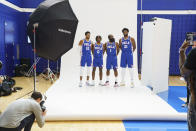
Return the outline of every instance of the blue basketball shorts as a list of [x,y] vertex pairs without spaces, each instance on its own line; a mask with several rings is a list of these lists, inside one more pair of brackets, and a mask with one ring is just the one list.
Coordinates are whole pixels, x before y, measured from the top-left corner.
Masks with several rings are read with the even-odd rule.
[[117,56],[107,56],[106,61],[106,69],[108,70],[114,68],[112,69],[117,69],[117,65],[118,67],[117,62]]
[[93,61],[93,67],[103,67],[103,58],[94,58]]
[[86,64],[89,68],[92,64],[92,59],[91,55],[86,55],[85,57],[85,55],[81,57],[81,60],[80,65],[83,67],[85,67]]
[[121,65],[119,65],[123,68],[126,68],[128,66],[130,68],[134,67],[133,66],[133,54],[131,53],[122,53],[121,56]]

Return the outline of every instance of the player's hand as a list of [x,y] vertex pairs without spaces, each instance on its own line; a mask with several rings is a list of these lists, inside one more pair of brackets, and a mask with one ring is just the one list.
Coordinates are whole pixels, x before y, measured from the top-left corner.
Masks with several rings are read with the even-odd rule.
[[179,48],[182,50],[186,50],[189,44],[189,42],[185,40],[184,41],[181,47]]
[[42,111],[42,116],[46,116],[47,111],[46,109],[43,113]]

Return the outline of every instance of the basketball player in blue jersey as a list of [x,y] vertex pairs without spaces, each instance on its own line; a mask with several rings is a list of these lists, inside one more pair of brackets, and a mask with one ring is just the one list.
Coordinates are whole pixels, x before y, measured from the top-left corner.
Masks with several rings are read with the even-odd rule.
[[86,32],[85,33],[85,39],[84,39],[79,42],[80,52],[81,59],[80,64],[81,67],[80,72],[80,78],[79,87],[82,87],[82,78],[85,66],[87,66],[87,77],[86,86],[90,86],[89,79],[90,73],[90,69],[92,62],[91,51],[93,42],[92,44],[92,41],[90,39],[90,32],[88,31]]
[[114,35],[109,35],[108,38],[109,40],[110,41],[104,44],[104,48],[107,54],[106,65],[106,70],[107,68],[106,75],[106,81],[104,85],[107,86],[109,85],[109,81],[110,69],[112,69],[113,67],[115,78],[115,83],[114,87],[118,87],[118,80],[117,78],[118,76],[117,65],[118,67],[117,62],[117,56],[119,52],[119,46],[117,42],[115,42],[115,40],[113,36]]
[[92,84],[90,85],[94,86],[95,84],[94,80],[95,78],[95,72],[97,67],[99,67],[99,74],[100,80],[99,85],[101,86],[103,85],[102,80],[103,72],[102,74],[103,62],[103,49],[104,51],[103,47],[103,43],[101,43],[102,38],[100,37],[102,36],[96,36],[96,43],[92,45],[93,62],[93,66],[92,77]]
[[122,37],[119,41],[119,47],[121,50],[122,51],[121,56],[121,61],[120,65],[122,69],[121,73],[122,79],[120,84],[121,86],[125,86],[125,82],[124,78],[125,80],[126,67],[128,66],[131,78],[131,87],[134,87],[134,80],[133,76],[134,78],[133,62],[133,52],[134,52],[136,48],[136,44],[134,38],[133,38],[128,35],[129,31],[129,29],[125,28],[122,31],[122,32],[124,36],[125,37]]

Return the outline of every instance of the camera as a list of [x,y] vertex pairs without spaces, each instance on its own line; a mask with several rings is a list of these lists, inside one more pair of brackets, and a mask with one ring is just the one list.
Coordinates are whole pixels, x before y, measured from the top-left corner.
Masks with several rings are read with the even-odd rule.
[[40,103],[41,108],[43,112],[46,110],[46,106],[45,108],[44,104],[47,98],[44,94],[43,97],[43,98],[41,102]]
[[196,32],[188,32],[186,35],[186,41],[190,43],[189,46],[193,46],[195,44],[192,42],[196,40]]

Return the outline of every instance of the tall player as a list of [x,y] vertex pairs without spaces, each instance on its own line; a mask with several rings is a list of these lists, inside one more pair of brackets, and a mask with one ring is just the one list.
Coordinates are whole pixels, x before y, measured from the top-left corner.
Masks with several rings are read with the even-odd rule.
[[86,32],[85,33],[85,39],[81,40],[80,39],[79,45],[81,58],[80,65],[81,66],[80,73],[80,78],[79,87],[82,87],[82,78],[85,67],[86,65],[87,67],[87,76],[86,85],[89,86],[90,86],[89,79],[90,73],[90,69],[92,62],[91,49],[92,51],[92,44],[93,44],[91,40],[90,39],[90,32],[88,31]]
[[103,72],[102,74],[103,62],[103,43],[101,43],[102,37],[100,36],[96,36],[96,43],[94,44],[92,44],[92,48],[93,60],[93,64],[92,79],[92,86],[96,85],[95,84],[94,79],[95,79],[95,75],[96,67],[99,67],[99,74],[100,80],[99,85],[103,85],[102,80]]
[[124,78],[125,79],[126,68],[128,65],[130,75],[131,77],[131,87],[134,87],[134,80],[133,76],[134,78],[133,63],[133,52],[134,52],[136,48],[136,44],[134,38],[133,38],[128,35],[129,31],[129,29],[128,28],[124,28],[122,31],[122,32],[124,36],[125,37],[122,37],[119,41],[119,46],[122,52],[121,55],[121,64],[120,64],[122,69],[121,73],[122,79],[120,84],[121,86],[125,86],[125,82]]
[[115,78],[115,82],[114,87],[118,87],[118,78],[117,80],[118,75],[117,66],[117,56],[119,52],[119,46],[117,42],[115,42],[115,40],[113,36],[113,35],[110,34],[108,37],[109,41],[109,43],[108,41],[105,45],[104,43],[104,48],[107,53],[106,66],[107,71],[106,72],[106,81],[104,85],[106,86],[110,85],[109,84],[110,68],[111,70],[113,67]]

